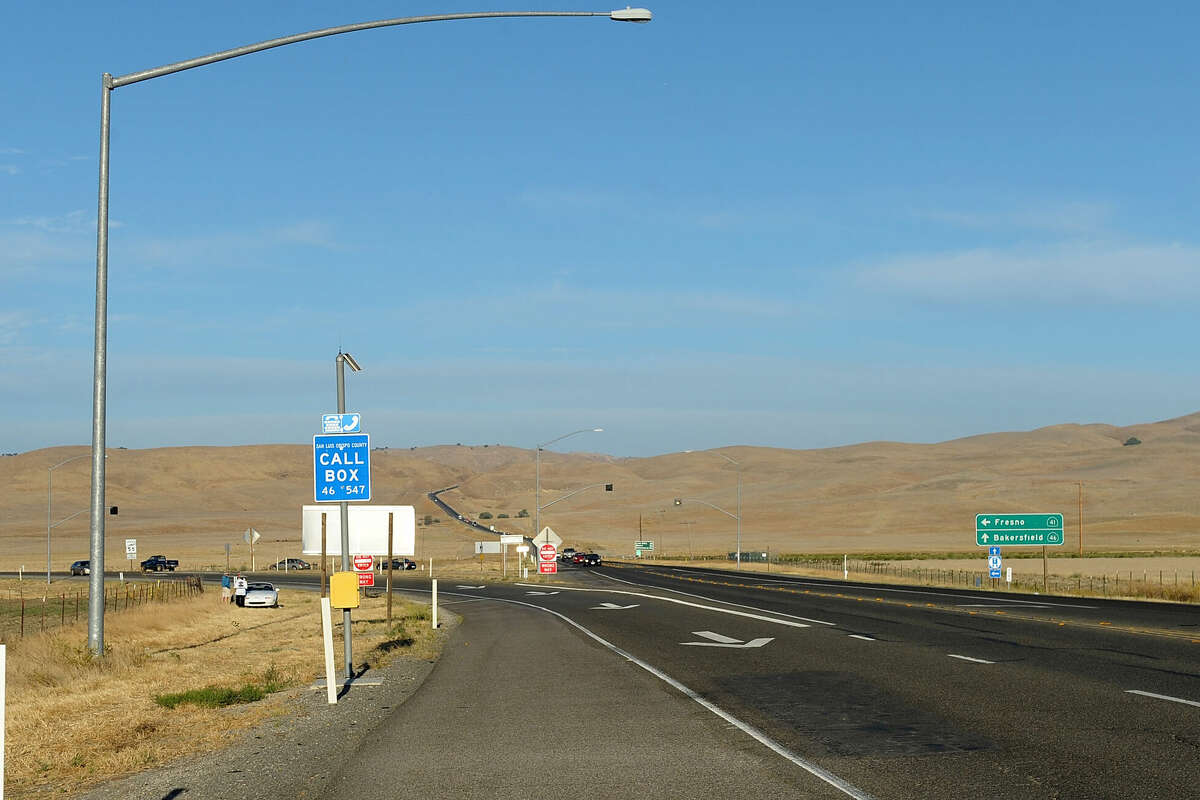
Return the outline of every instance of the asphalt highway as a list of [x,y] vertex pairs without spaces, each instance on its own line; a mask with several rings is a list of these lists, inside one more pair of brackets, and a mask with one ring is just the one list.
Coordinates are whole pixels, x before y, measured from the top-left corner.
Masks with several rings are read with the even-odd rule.
[[[561,566],[557,576],[502,583],[439,580],[440,600],[464,620],[425,685],[391,715],[333,784],[339,797],[365,790],[382,776],[431,797],[555,798],[574,797],[908,798],[1200,798],[1200,610],[1193,606],[854,583],[833,580],[629,564],[608,564],[596,570]],[[397,589],[428,596],[428,580],[411,572],[394,574]],[[286,590],[315,587],[316,574],[280,574],[271,578]]]
[[[1056,798],[1200,797],[1200,616],[1193,607],[881,586],[703,570],[611,565],[595,570],[564,568],[557,578],[517,584],[441,584],[447,599],[475,601],[454,609],[467,619],[493,602],[542,612],[542,626],[556,627],[587,644],[604,674],[651,675],[670,691],[679,706],[719,719],[731,741],[776,763],[769,774],[788,774],[793,796]],[[587,674],[566,668],[554,647],[539,654],[547,673],[545,691],[597,693]],[[593,705],[567,703],[565,709],[588,722]],[[599,743],[609,723],[597,717],[594,732]],[[624,714],[634,717],[652,711],[627,704]],[[397,585],[424,583],[405,576]],[[539,677],[523,675],[537,689]]]

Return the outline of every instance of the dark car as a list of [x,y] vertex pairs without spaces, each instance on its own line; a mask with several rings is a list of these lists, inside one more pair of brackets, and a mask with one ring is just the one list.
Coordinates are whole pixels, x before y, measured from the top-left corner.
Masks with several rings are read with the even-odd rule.
[[312,564],[299,558],[288,558],[279,561],[269,567],[272,570],[307,570],[312,569]]
[[90,560],[77,560],[70,565],[70,575],[90,575]]
[[[415,570],[417,566],[416,562],[406,558],[392,558],[392,570]],[[380,563],[380,568],[383,572],[387,570],[387,561],[385,557]]]
[[599,554],[595,553],[588,553],[584,555],[583,565],[593,567],[601,565],[601,558]]

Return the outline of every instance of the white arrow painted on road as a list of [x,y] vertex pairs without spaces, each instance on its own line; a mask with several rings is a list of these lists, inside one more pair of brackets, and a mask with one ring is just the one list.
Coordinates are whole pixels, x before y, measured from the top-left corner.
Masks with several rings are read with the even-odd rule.
[[485,588],[485,585],[469,586],[471,585],[458,585],[457,588],[460,589],[480,589]]
[[638,607],[638,604],[635,604],[624,606],[608,602],[605,602],[600,605],[592,608],[594,610],[626,610]]
[[680,643],[680,645],[737,648],[754,648],[761,647],[772,641],[773,637],[756,638],[748,642],[709,631],[695,631],[694,635],[701,636],[713,640],[708,642],[688,642]]
[[545,592],[541,591],[530,591],[526,593],[529,595],[542,596],[555,595],[559,593],[558,591]]

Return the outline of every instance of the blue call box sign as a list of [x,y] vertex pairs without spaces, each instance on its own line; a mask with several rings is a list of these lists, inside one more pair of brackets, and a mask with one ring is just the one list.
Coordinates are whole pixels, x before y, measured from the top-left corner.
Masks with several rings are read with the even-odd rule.
[[337,413],[322,415],[322,434],[361,433],[361,415],[356,413]]
[[329,434],[314,436],[313,443],[314,469],[314,495],[317,502],[369,501],[371,497],[370,451],[369,434]]

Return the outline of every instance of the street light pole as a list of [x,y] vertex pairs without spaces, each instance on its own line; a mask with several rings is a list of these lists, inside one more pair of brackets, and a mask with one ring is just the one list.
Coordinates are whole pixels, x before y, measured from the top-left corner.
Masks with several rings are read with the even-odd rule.
[[[741,531],[742,509],[742,466],[740,462],[720,452],[712,453],[724,459],[738,468],[737,499],[736,514],[732,514],[710,503],[698,500],[690,500],[694,502],[699,502],[721,512],[735,519],[736,523],[736,568],[740,571],[741,563]],[[681,505],[682,501],[676,498],[675,505]],[[688,450],[684,453],[691,453],[695,451]]]
[[[349,365],[353,372],[361,372],[361,367],[352,356],[340,351],[335,359],[336,371],[336,397],[338,414],[346,413],[345,394],[345,366]],[[345,572],[350,570],[349,538],[348,531],[348,502],[342,500],[339,504],[341,532],[340,542],[341,548],[341,570]],[[352,661],[351,610],[346,607],[343,611],[343,630],[345,681],[349,682],[353,678]]]
[[536,539],[540,532],[540,512],[542,508],[540,501],[540,454],[543,448],[551,444],[575,435],[588,432],[604,432],[603,428],[596,427],[591,429],[581,429],[567,433],[536,446],[535,451],[535,508],[532,538]]
[[102,76],[97,235],[96,301],[95,308],[91,470],[90,543],[91,572],[89,588],[88,647],[95,657],[103,654],[103,630],[104,596],[103,588],[105,471],[103,462],[106,432],[107,319],[109,212],[109,166],[112,89],[278,47],[330,36],[378,28],[438,21],[527,17],[606,17],[617,22],[650,23],[653,14],[645,8],[627,8],[606,12],[528,11],[475,12],[394,18],[327,28],[265,41],[116,77],[106,72]]

